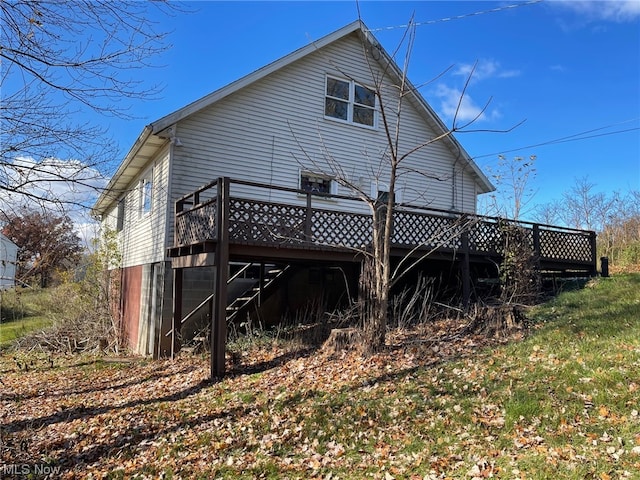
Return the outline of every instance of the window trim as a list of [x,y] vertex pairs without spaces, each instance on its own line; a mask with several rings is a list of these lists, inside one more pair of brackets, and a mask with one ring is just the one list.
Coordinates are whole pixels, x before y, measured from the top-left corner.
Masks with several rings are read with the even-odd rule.
[[[350,79],[347,79],[327,74],[325,77],[325,92],[323,98],[323,114],[325,119],[335,121],[373,130],[378,130],[378,99],[374,89]],[[342,102],[347,104],[347,118],[345,119],[329,115],[327,113],[326,107],[328,98],[337,101]],[[328,92],[328,83],[330,79],[346,83],[348,84],[349,93],[347,99],[331,96]],[[353,120],[355,107],[365,108],[373,111],[373,125],[357,122]],[[374,97],[374,106],[362,104],[355,101],[355,93],[356,87],[361,87],[373,93]]]

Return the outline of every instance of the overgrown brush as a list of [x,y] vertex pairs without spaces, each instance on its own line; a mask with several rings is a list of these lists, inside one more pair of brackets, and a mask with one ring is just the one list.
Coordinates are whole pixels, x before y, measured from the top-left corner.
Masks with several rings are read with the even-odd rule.
[[80,280],[75,280],[71,274],[64,274],[62,284],[51,289],[42,307],[45,314],[52,322],[52,327],[26,335],[16,341],[14,348],[24,350],[39,350],[60,353],[88,353],[121,354],[123,349],[123,341],[117,305],[120,288],[119,278],[117,274],[120,260],[114,233],[106,232],[97,250],[89,256],[84,269],[84,277]]
[[118,332],[114,331],[117,326],[96,300],[90,298],[86,291],[86,287],[80,283],[64,283],[53,289],[46,307],[46,315],[52,322],[52,326],[46,329],[33,332],[17,340],[14,345],[17,350],[39,350],[58,353],[88,353],[95,354],[99,353],[118,354],[121,350]]

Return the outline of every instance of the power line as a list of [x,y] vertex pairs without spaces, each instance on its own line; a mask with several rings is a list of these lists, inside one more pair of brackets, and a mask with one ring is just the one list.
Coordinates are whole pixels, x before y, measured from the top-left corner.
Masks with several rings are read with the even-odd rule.
[[637,118],[604,126],[559,138],[517,148],[486,154],[475,156],[474,155],[473,160],[502,154],[509,153],[531,148],[571,142],[606,136],[640,130],[640,127],[635,127],[608,132],[590,135],[591,133],[610,128],[623,124],[637,121]]
[[526,2],[508,5],[491,9],[464,14],[421,22],[415,22],[410,25],[408,24],[384,27],[377,28],[368,30],[371,32],[376,32],[397,29],[405,29],[411,26],[423,26],[452,21],[466,18],[476,16],[503,11],[516,8],[533,5],[534,4],[540,3],[545,0],[530,0]]

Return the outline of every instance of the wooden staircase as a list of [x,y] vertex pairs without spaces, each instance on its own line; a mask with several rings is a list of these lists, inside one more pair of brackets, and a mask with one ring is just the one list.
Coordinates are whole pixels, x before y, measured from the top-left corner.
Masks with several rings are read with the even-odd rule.
[[[228,297],[226,311],[226,321],[228,325],[235,321],[252,306],[259,307],[276,289],[279,283],[284,279],[292,266],[288,265],[256,263],[245,263],[226,281],[230,292],[236,292]],[[215,294],[211,294],[186,315],[182,319],[180,323],[180,330],[190,327],[190,323],[199,321],[207,326],[198,330],[193,337],[184,339],[180,350],[189,353],[195,352],[201,349],[206,345],[210,331],[211,313]],[[170,330],[165,336],[170,337],[174,331]],[[206,323],[202,315],[205,308],[205,313]]]
[[246,312],[250,306],[255,305],[260,306],[262,302],[272,293],[279,280],[284,276],[289,269],[291,265],[278,266],[280,265],[269,264],[271,265],[265,265],[261,268],[260,277],[256,279],[256,283],[248,289],[242,295],[235,298],[227,305],[226,309],[227,313],[226,318],[228,324],[234,321],[242,312]]

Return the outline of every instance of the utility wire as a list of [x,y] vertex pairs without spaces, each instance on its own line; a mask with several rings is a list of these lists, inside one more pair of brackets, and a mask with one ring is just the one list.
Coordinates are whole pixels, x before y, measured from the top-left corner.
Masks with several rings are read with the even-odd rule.
[[[640,127],[636,127],[598,134],[588,135],[588,134],[626,123],[638,121],[634,119],[589,130],[568,136],[531,145],[473,157],[473,160],[501,154],[514,152],[530,148],[570,142],[606,136],[640,130]],[[530,0],[528,1],[465,14],[421,22],[392,26],[382,27],[368,30],[371,32],[377,32],[397,29],[437,24],[487,14],[499,12],[540,3],[546,0]]]
[[492,153],[475,156],[473,159],[485,158],[491,156],[514,152],[526,149],[556,144],[565,143],[593,138],[606,136],[640,130],[640,127],[636,127],[608,132],[590,135],[591,133],[610,128],[623,124],[637,121],[639,119],[633,119],[600,127],[559,138],[530,145]]
[[371,32],[376,32],[397,29],[405,29],[411,26],[422,26],[453,21],[475,16],[498,12],[531,5],[543,2],[545,0],[530,0],[526,2],[508,5],[491,9],[464,14],[421,22],[416,22],[409,25],[408,24],[384,27],[377,28],[368,30]]

